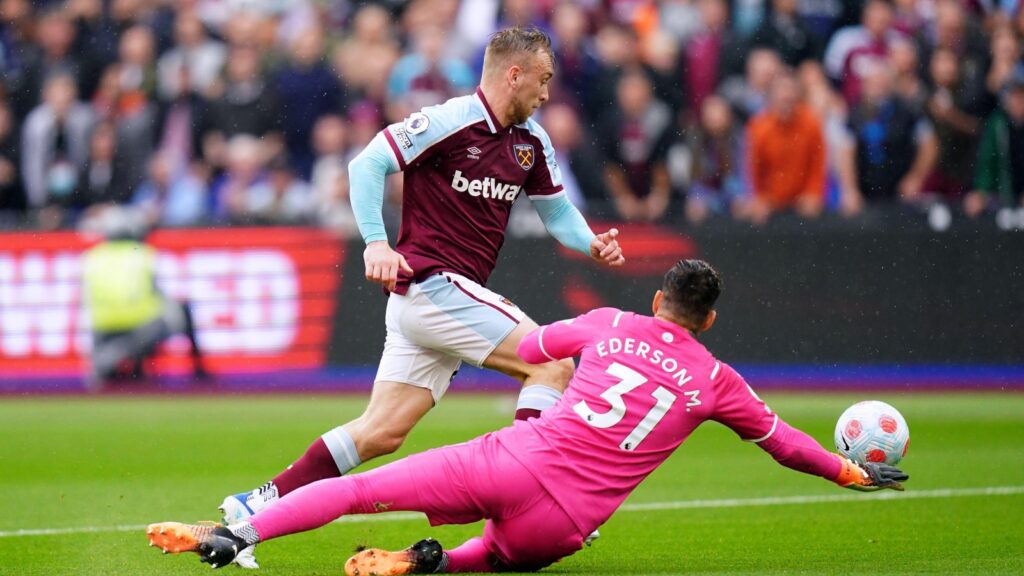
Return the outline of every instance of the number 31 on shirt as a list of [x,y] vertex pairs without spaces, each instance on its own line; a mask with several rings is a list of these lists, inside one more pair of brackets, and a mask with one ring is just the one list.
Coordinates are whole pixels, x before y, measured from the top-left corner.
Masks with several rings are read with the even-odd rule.
[[[609,428],[619,423],[627,413],[623,396],[634,390],[648,381],[642,374],[615,361],[606,369],[607,373],[619,379],[618,383],[608,388],[599,396],[611,405],[608,411],[601,413],[595,411],[583,400],[574,405],[573,410],[590,425],[602,429]],[[631,451],[646,438],[675,402],[677,397],[660,385],[650,394],[656,399],[656,403],[619,445],[622,450]]]

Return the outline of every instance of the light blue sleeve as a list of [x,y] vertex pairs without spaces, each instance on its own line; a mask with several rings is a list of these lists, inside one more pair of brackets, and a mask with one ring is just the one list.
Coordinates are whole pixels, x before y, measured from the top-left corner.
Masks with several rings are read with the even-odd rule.
[[531,197],[534,206],[549,233],[566,247],[590,256],[590,243],[596,237],[583,216],[563,192],[553,197]]
[[480,113],[474,109],[471,97],[460,97],[449,100],[443,104],[424,108],[418,112],[414,112],[402,122],[395,123],[386,127],[383,132],[397,157],[400,169],[405,170],[408,166],[424,160],[431,156],[433,149],[459,130],[481,119]]
[[383,207],[386,175],[400,171],[398,162],[383,133],[379,133],[349,164],[350,200],[357,225],[365,243],[388,239],[384,224],[382,212]]

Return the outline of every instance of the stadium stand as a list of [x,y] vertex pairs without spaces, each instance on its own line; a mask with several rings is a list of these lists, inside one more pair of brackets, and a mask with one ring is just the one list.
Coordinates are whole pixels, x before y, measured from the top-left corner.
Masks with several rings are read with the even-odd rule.
[[[975,217],[1021,201],[1019,175],[977,160],[987,121],[1000,122],[1019,67],[1024,18],[1015,2],[974,2],[968,0],[833,2],[690,0],[557,2],[422,0],[369,2],[304,0],[293,2],[210,0],[182,3],[163,0],[80,0],[37,2],[3,0],[0,17],[0,223],[5,228],[72,229],[110,204],[137,207],[157,226],[301,223],[322,226],[344,237],[355,231],[342,205],[348,190],[344,170],[332,173],[322,157],[344,164],[377,129],[421,107],[472,90],[487,35],[508,24],[534,24],[553,33],[559,60],[553,99],[561,123],[582,127],[567,159],[569,170],[591,173],[599,163],[604,181],[587,180],[580,194],[591,213],[681,227],[715,216],[743,215],[757,191],[748,170],[760,147],[747,145],[747,127],[758,134],[772,79],[783,66],[793,70],[809,107],[800,117],[823,132],[828,168],[825,210],[851,218],[874,206],[944,202]],[[732,106],[704,111],[705,100],[720,97]],[[401,186],[394,184],[391,210],[397,210]],[[735,129],[707,127],[708,122],[736,123]]]

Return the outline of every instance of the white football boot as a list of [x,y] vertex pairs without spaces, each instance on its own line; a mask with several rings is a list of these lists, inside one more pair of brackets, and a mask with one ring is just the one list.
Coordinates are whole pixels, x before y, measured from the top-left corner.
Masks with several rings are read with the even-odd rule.
[[[269,482],[263,486],[252,491],[227,496],[219,507],[222,514],[225,525],[229,525],[239,522],[245,521],[254,514],[264,509],[279,499],[277,488]],[[238,566],[248,569],[255,569],[260,568],[254,556],[254,546],[249,546],[239,552],[233,560]]]

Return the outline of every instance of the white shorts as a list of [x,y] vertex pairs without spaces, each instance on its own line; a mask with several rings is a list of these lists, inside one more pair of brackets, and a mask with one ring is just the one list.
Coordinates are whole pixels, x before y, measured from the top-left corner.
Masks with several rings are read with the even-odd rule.
[[387,335],[384,350],[375,380],[404,383],[431,390],[435,403],[443,396],[463,360],[480,367],[491,353],[525,317],[525,313],[509,300],[458,274],[443,272],[412,284],[405,295],[391,294],[387,305],[386,318]]

